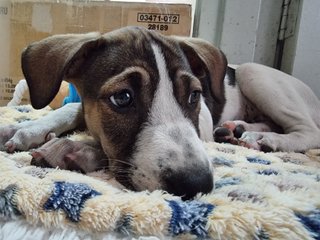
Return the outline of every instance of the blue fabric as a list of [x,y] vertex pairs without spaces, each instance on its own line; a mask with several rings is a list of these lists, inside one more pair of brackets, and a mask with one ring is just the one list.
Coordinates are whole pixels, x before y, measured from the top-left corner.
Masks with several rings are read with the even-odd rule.
[[314,239],[319,240],[320,240],[320,209],[318,209],[306,215],[298,213],[296,215],[307,229],[314,235]]
[[15,109],[20,112],[23,113],[28,113],[32,110],[31,109],[29,106],[16,106]]
[[172,215],[169,227],[169,232],[174,235],[178,235],[184,233],[189,233],[197,236],[203,238],[207,237],[206,225],[208,220],[207,218],[214,208],[214,205],[201,202],[197,201],[189,201],[185,202],[181,201],[176,201],[170,200],[172,201],[168,201],[169,205],[172,209]]
[[279,174],[278,171],[271,169],[266,169],[264,170],[259,170],[257,173],[261,175],[269,175],[267,176],[272,175],[278,175]]
[[68,219],[69,219],[73,222],[78,222],[80,219],[80,212],[86,200],[102,194],[92,189],[88,186],[86,184],[78,183],[59,182],[55,182],[53,193],[44,205],[44,210],[55,210],[62,209],[66,214]]
[[234,177],[225,177],[220,179],[215,182],[215,189],[218,189],[222,187],[232,185],[236,185],[240,183],[242,181],[238,178]]
[[268,160],[263,159],[256,157],[247,157],[247,160],[251,163],[256,163],[265,165],[269,165],[272,163]]
[[133,220],[132,221],[133,217],[130,215],[124,215],[120,217],[120,219],[116,222],[115,231],[116,232],[121,233],[125,235],[126,235],[130,236],[128,235],[132,234],[132,228],[131,224]]
[[17,185],[13,184],[10,184],[12,185],[8,185],[5,189],[0,189],[0,219],[3,219],[8,220],[13,219],[17,216],[20,216],[21,214],[18,209],[14,200],[14,198],[18,188]]
[[231,160],[228,160],[222,157],[216,157],[211,160],[213,162],[214,166],[218,166],[223,165],[228,167],[232,167],[235,162]]
[[69,96],[65,97],[63,101],[62,105],[67,105],[65,104],[69,103],[81,102],[81,99],[77,92],[77,91],[73,84],[69,83]]
[[269,240],[270,238],[268,233],[263,229],[258,229],[258,231],[257,238],[253,238],[255,239],[262,240]]

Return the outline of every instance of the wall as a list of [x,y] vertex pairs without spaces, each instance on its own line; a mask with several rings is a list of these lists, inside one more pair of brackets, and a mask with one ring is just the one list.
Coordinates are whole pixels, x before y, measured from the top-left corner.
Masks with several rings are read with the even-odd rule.
[[[293,58],[290,63],[289,67],[284,68],[287,72],[292,73],[292,75],[302,80],[311,87],[318,97],[320,98],[320,23],[320,0],[303,0],[301,6],[301,12],[300,23],[297,27],[296,36],[296,40],[286,43],[288,46],[285,54],[291,54]],[[284,65],[287,64],[289,63],[284,62]]]
[[238,64],[245,62],[256,62],[271,66],[274,60],[277,37],[280,21],[282,1],[276,0],[201,0],[201,12],[199,20],[199,25],[198,36],[207,40],[213,43],[224,51],[230,63]]
[[[278,0],[198,0],[199,12],[199,17],[196,16],[198,29],[194,32],[196,36],[206,39],[222,49],[227,56],[229,63],[233,63],[238,64],[246,62],[255,62],[264,64],[270,66],[274,66],[274,62],[283,1]],[[291,0],[290,4],[286,37],[282,59],[281,70],[290,74],[300,79],[312,88],[320,99],[320,9],[320,0]]]

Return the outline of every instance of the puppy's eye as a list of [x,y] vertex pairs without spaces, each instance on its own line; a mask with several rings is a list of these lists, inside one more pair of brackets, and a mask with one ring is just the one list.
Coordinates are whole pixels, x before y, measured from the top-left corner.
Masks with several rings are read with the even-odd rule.
[[189,96],[188,103],[192,105],[197,103],[199,101],[201,93],[201,91],[197,90],[193,91]]
[[116,93],[110,97],[110,100],[112,104],[119,108],[129,107],[132,104],[133,100],[132,93],[128,90],[123,90],[117,93]]

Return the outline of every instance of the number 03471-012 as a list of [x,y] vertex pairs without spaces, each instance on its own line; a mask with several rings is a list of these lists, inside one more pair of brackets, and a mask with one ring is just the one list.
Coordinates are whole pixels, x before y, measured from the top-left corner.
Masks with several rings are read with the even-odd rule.
[[167,24],[179,24],[180,16],[179,14],[163,14],[145,13],[138,13],[137,16],[137,20],[138,22],[155,23],[162,24],[160,23]]

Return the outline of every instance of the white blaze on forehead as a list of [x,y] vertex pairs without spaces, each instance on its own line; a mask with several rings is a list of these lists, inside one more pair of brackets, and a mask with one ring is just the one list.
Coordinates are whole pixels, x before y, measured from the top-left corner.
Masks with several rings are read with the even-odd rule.
[[166,63],[163,55],[158,45],[152,44],[152,48],[154,52],[156,62],[158,69],[159,77],[159,81],[158,85],[153,102],[150,114],[150,122],[152,125],[157,124],[161,124],[176,120],[179,118],[185,118],[180,107],[177,102],[174,96],[173,91],[173,85],[168,73]]

